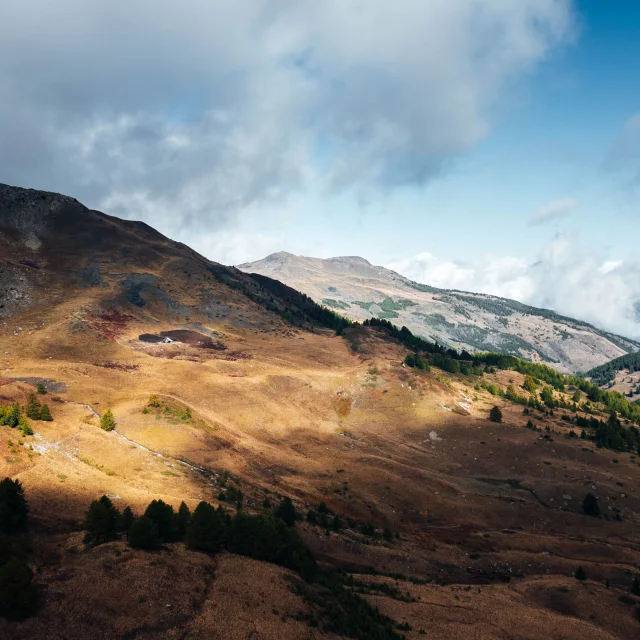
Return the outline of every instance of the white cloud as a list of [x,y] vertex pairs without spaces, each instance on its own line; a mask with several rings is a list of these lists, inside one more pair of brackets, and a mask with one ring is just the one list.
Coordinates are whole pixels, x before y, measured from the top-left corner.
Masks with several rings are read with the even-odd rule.
[[578,200],[571,198],[555,200],[542,205],[529,220],[529,224],[533,226],[545,224],[549,222],[570,216],[579,206]]
[[486,293],[517,300],[533,306],[552,309],[561,314],[587,321],[598,327],[636,339],[640,339],[640,268],[640,261],[609,260],[580,249],[575,238],[569,234],[560,234],[541,253],[536,261],[530,262],[517,258],[498,258],[489,256],[474,264],[462,264],[440,260],[427,252],[389,264],[388,267],[416,281],[434,286]]
[[264,208],[309,188],[370,190],[426,181],[453,157],[465,152],[489,132],[493,110],[514,82],[525,76],[554,50],[572,37],[572,0],[404,0],[401,9],[385,0],[328,0],[312,3],[302,0],[185,0],[179,4],[139,0],[99,3],[78,0],[4,2],[0,24],[0,141],[0,176],[10,183],[65,192],[112,213],[143,219],[188,243],[198,239],[203,229],[224,226],[250,210],[260,217]]

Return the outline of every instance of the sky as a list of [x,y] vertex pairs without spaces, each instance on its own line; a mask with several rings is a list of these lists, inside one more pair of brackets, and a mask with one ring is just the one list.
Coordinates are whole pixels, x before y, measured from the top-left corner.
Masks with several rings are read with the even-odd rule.
[[591,322],[600,327],[640,339],[640,78],[640,3],[635,0],[399,0],[324,0],[315,4],[304,0],[185,0],[175,3],[146,0],[94,4],[85,0],[5,0],[0,8],[0,182],[64,193],[106,213],[144,221],[214,260],[231,265],[258,259],[280,250],[311,256],[359,255],[426,284],[503,295]]

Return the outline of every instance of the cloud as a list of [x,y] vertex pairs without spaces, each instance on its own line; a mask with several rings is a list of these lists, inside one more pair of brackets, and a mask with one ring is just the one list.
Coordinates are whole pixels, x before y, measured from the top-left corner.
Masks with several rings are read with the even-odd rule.
[[204,229],[225,228],[249,213],[258,216],[304,191],[352,189],[363,192],[425,182],[489,133],[494,111],[511,87],[572,36],[572,0],[405,0],[401,10],[384,0],[329,0],[313,3],[296,0],[185,0],[179,4],[137,0],[96,4],[83,0],[33,1],[3,5],[0,27],[0,141],[0,176],[10,183],[65,192],[108,212],[143,219],[186,242],[198,240]]
[[422,253],[413,257],[390,263],[386,266],[416,281],[434,286],[486,293],[517,300],[533,306],[552,309],[561,314],[587,321],[600,328],[640,340],[640,261],[611,260],[581,249],[575,236],[565,233],[558,235],[541,253],[535,261],[530,262],[517,258],[488,256],[480,262],[467,264],[443,261],[428,253]]
[[552,201],[540,207],[536,212],[529,220],[529,225],[534,226],[546,224],[556,220],[570,216],[579,206],[579,201],[571,197],[558,200]]

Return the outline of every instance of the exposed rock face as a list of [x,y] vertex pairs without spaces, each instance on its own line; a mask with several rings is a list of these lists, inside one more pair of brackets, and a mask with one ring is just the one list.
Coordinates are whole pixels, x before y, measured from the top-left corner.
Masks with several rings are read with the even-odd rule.
[[534,308],[515,301],[487,295],[439,289],[414,282],[386,268],[373,265],[361,257],[343,257],[320,259],[298,256],[280,251],[256,262],[239,265],[240,269],[248,273],[253,272],[275,278],[307,294],[319,302],[354,320],[362,320],[373,317],[388,319],[399,326],[405,325],[415,333],[470,352],[491,350],[548,363],[564,372],[582,372],[626,353],[639,350],[640,345],[635,341],[602,331],[584,322],[561,316],[549,310]]

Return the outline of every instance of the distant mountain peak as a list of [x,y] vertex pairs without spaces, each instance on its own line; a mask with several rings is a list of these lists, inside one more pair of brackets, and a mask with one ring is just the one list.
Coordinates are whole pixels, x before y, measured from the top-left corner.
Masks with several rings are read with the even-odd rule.
[[563,371],[584,371],[618,357],[638,350],[639,344],[635,341],[600,330],[584,322],[561,316],[553,311],[531,307],[518,302],[486,294],[440,289],[414,282],[382,266],[376,266],[360,256],[340,256],[327,259],[297,256],[283,251],[256,262],[240,265],[241,270],[275,278],[305,293],[316,301],[352,319],[361,321],[370,318],[388,319],[398,326],[405,325],[416,334],[460,350],[477,351],[496,351],[550,364]]

